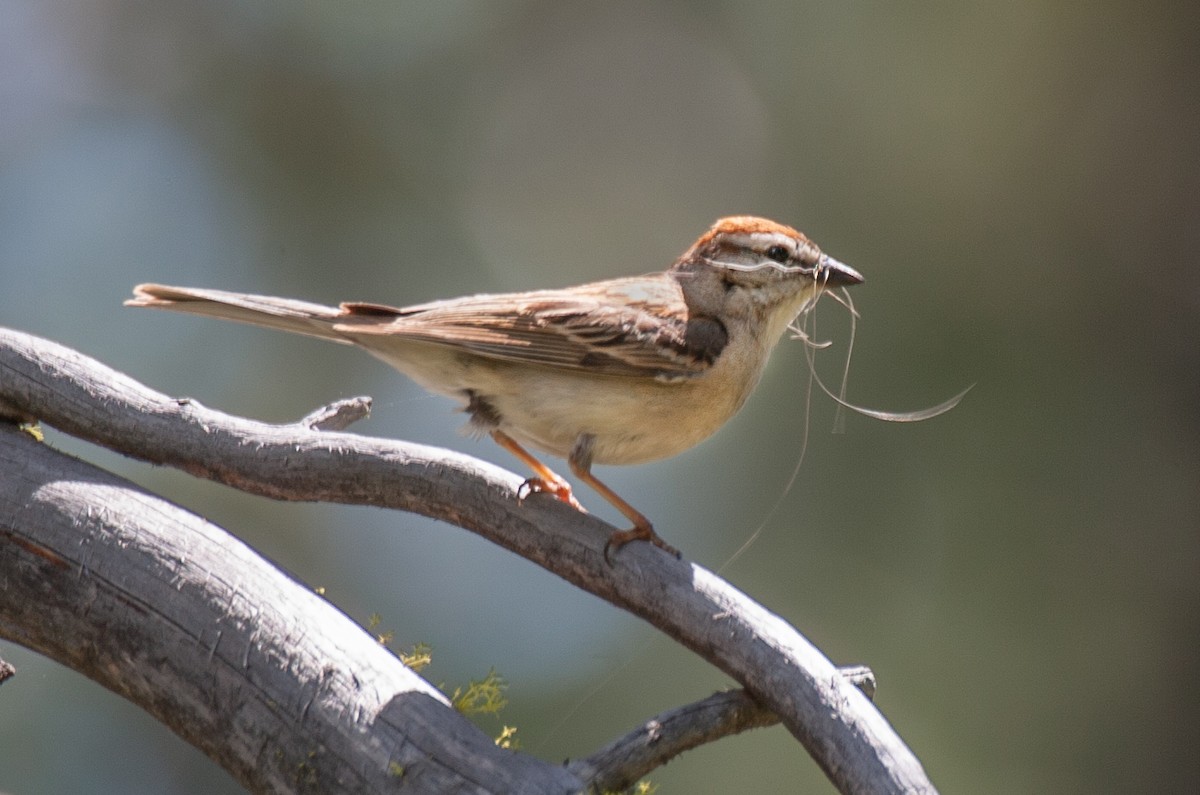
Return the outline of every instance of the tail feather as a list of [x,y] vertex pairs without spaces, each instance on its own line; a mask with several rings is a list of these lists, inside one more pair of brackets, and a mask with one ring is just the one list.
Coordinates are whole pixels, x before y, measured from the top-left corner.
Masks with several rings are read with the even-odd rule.
[[344,319],[345,314],[341,309],[297,300],[205,289],[168,286],[156,284],[139,284],[134,289],[134,298],[125,301],[126,306],[155,308],[234,321],[322,338],[347,344],[351,342],[334,329],[334,324]]

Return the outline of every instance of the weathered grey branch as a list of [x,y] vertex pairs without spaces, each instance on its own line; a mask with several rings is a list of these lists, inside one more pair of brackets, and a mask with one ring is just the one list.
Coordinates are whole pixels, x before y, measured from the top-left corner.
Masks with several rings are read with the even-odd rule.
[[778,716],[758,704],[743,690],[717,693],[696,702],[660,714],[586,758],[569,763],[568,769],[594,784],[599,791],[623,791],[658,767],[683,752],[729,735],[756,728],[772,726],[779,722]]
[[398,791],[491,793],[508,792],[569,793],[581,790],[582,782],[563,768],[503,750],[449,706],[445,697],[323,599],[292,580],[222,529],[113,475],[58,452],[12,425],[0,425],[0,634],[55,659],[137,703],[210,756],[254,792],[379,793]]
[[[535,495],[521,503],[515,496],[522,478],[466,456],[423,446],[308,429],[301,424],[271,426],[225,415],[189,401],[175,401],[69,349],[17,332],[0,330],[0,400],[12,414],[35,416],[60,430],[145,460],[162,463],[254,493],[278,499],[366,504],[418,512],[465,527],[547,568],[567,580],[647,620],[733,677],[765,708],[775,713],[843,792],[934,792],[920,765],[875,707],[839,674],[833,665],[793,628],[708,571],[639,543],[622,549],[614,566],[606,565],[601,551],[612,528],[555,500]],[[268,638],[255,611],[267,608],[253,603],[247,616],[246,660],[253,659],[289,635]],[[390,674],[394,690],[419,693],[386,702],[445,709],[427,689]],[[380,690],[370,663],[360,669],[337,670],[329,676]],[[90,583],[90,560],[85,556],[64,563],[73,576]],[[54,568],[55,562],[39,563],[41,546],[24,549],[27,563]],[[319,632],[291,625],[292,641],[325,633],[324,623]],[[199,648],[220,650],[224,641],[199,634]],[[10,526],[21,505],[10,503],[0,516]],[[137,605],[121,623],[126,632],[145,605]],[[228,720],[237,715],[212,706],[214,719]],[[280,722],[295,721],[297,712],[279,709]],[[229,596],[239,599],[252,590],[248,581]],[[536,764],[525,756],[512,755],[525,767]],[[363,743],[379,743],[373,735],[362,734]],[[20,461],[7,464],[19,474]],[[157,546],[144,554],[164,554]],[[298,713],[308,721],[313,709]],[[119,532],[109,543],[122,542]]]
[[[716,693],[704,699],[662,713],[648,720],[636,729],[620,737],[586,758],[569,763],[567,768],[601,791],[623,791],[675,757],[700,745],[751,729],[769,727],[779,723],[779,717],[753,700],[743,689]],[[872,700],[876,687],[873,673],[865,665],[839,668],[840,674]]]
[[334,431],[344,430],[352,423],[369,415],[371,406],[371,398],[364,396],[360,396],[336,401],[307,415],[301,420],[300,424],[313,430]]

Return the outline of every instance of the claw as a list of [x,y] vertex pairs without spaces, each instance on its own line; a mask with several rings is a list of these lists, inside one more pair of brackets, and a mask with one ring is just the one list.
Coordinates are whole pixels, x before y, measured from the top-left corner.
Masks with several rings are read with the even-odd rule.
[[603,554],[606,562],[611,566],[613,563],[611,555],[627,543],[637,540],[645,540],[676,558],[681,559],[680,551],[667,543],[656,533],[648,523],[644,526],[636,526],[629,530],[615,532],[611,534],[604,547]]
[[534,476],[526,480],[518,487],[517,494],[518,500],[522,501],[534,493],[547,493],[568,504],[581,512],[587,512],[574,496],[569,483],[561,479],[554,481],[541,477]]
[[[610,488],[596,478],[590,471],[594,438],[589,434],[582,434],[576,442],[568,459],[572,472],[594,489],[633,523],[633,529],[612,533],[604,546],[603,554],[607,564],[612,565],[612,554],[630,541],[645,540],[679,559],[682,554],[655,533],[649,520],[620,497]],[[588,513],[575,498],[569,483],[547,467],[502,430],[494,429],[490,434],[496,442],[530,467],[536,474],[523,482],[517,490],[517,499],[522,501],[535,492],[548,493],[583,513]]]

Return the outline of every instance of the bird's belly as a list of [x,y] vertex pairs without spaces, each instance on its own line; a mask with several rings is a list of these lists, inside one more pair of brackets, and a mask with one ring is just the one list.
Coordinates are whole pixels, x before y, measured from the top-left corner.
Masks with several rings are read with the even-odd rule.
[[670,457],[696,445],[715,431],[740,408],[741,398],[702,386],[703,377],[670,383],[610,376],[593,376],[581,381],[577,374],[552,371],[532,378],[525,389],[514,392],[504,387],[513,381],[506,378],[500,389],[482,392],[501,417],[501,427],[520,442],[565,459],[580,436],[588,433],[593,439],[593,462],[604,465],[631,465]]
[[726,362],[719,361],[711,370],[697,376],[669,382],[518,364],[469,355],[447,355],[442,347],[409,343],[371,352],[431,391],[456,398],[465,404],[472,399],[488,407],[486,419],[521,443],[564,459],[584,433],[593,436],[593,463],[605,465],[633,465],[673,456],[695,445],[712,434],[738,410],[757,381],[762,359],[754,361],[753,372],[732,374],[721,372]]

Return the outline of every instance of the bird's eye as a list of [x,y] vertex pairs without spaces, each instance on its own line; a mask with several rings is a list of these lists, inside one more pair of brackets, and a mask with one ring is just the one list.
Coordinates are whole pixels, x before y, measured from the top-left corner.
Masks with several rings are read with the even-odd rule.
[[777,263],[782,264],[787,262],[790,256],[790,252],[785,246],[779,245],[774,245],[765,250],[765,256],[769,259]]

